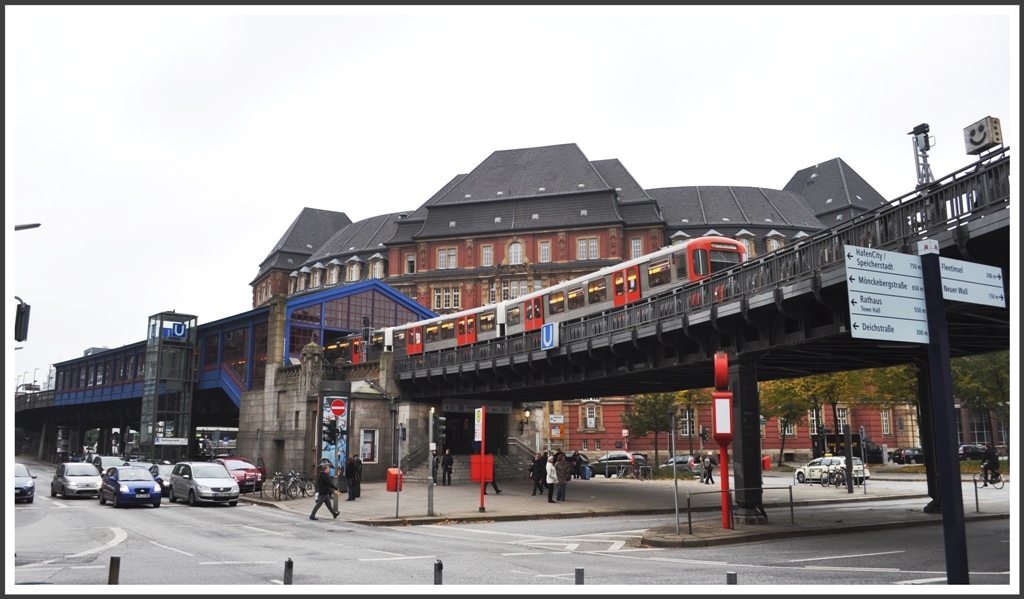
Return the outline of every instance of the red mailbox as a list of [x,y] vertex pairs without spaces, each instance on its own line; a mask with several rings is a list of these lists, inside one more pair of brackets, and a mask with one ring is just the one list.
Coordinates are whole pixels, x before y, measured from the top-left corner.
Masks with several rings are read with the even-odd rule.
[[770,471],[771,467],[771,458],[768,456],[763,456],[762,459],[762,469],[765,471]]
[[387,472],[386,489],[389,492],[396,492],[402,490],[403,474],[398,468],[388,468]]

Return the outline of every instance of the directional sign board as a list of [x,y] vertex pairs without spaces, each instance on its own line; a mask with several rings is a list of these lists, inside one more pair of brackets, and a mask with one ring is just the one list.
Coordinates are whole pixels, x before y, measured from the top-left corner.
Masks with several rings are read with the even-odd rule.
[[929,338],[920,257],[882,250],[845,245],[846,268],[852,337],[919,343],[929,343]]
[[1002,272],[1000,268],[964,261],[940,257],[940,269],[942,281],[943,299],[999,307],[1005,307],[1005,301]]

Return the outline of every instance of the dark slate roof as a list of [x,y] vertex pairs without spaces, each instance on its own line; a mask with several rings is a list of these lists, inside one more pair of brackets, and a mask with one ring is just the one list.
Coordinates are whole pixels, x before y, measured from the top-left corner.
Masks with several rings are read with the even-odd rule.
[[[259,271],[252,284],[272,268],[293,270],[336,232],[352,223],[348,216],[340,212],[304,207],[299,214],[261,264]],[[287,257],[291,257],[294,263],[290,268],[287,264]],[[290,254],[284,257],[280,254]]]
[[592,161],[591,163],[608,186],[615,189],[620,202],[631,202],[635,201],[650,202],[652,199],[635,180],[618,159]]
[[674,230],[685,230],[695,237],[704,233],[707,227],[738,230],[744,226],[773,227],[786,226],[815,232],[824,226],[814,215],[800,196],[793,193],[762,188],[747,187],[710,186],[706,187],[679,187],[650,189],[646,192],[657,200],[668,227]]
[[394,235],[385,243],[394,244],[404,244],[413,243],[417,234],[421,231],[428,215],[428,206],[435,202],[466,177],[465,173],[456,176],[431,197],[431,198],[412,213],[399,219]]
[[384,245],[396,232],[399,213],[389,213],[361,220],[347,226],[338,231],[326,242],[315,250],[308,258],[305,263],[311,265],[319,261],[325,264],[333,258],[337,258],[343,262],[350,257],[361,257],[365,259],[378,252],[386,254],[387,250]]
[[623,223],[623,219],[617,211],[611,190],[601,193],[584,193],[552,198],[516,199],[509,201],[492,201],[471,205],[445,205],[431,207],[428,218],[421,231],[414,236],[415,240],[459,236],[498,234],[555,228],[599,226]]
[[427,207],[484,201],[497,199],[528,198],[609,189],[597,171],[575,143],[531,148],[496,151],[475,168],[451,189],[428,202]]
[[783,189],[803,197],[817,216],[830,227],[834,224],[836,213],[855,214],[874,209],[889,203],[859,175],[839,157],[797,171]]

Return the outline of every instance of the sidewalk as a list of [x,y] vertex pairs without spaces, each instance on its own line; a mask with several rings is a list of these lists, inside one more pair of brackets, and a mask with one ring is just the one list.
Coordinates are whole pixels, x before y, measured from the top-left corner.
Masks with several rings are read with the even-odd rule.
[[[929,500],[923,487],[908,490],[905,484],[887,488],[882,481],[871,480],[866,490],[856,486],[852,495],[847,490],[793,483],[791,473],[775,473],[765,475],[763,499],[770,518],[767,524],[735,524],[733,529],[722,529],[720,485],[712,487],[692,481],[679,481],[680,536],[675,534],[675,525],[647,530],[642,543],[659,546],[695,547],[897,527],[942,524],[941,515],[925,514],[922,510]],[[675,513],[672,481],[638,481],[599,477],[588,481],[574,480],[568,484],[566,502],[548,503],[547,496],[532,496],[532,482],[500,482],[502,493],[496,496],[489,484],[484,501],[484,511],[480,511],[480,488],[478,482],[433,487],[433,516],[427,516],[427,483],[407,483],[396,504],[396,493],[386,491],[384,483],[363,483],[361,498],[350,503],[339,497],[340,521],[371,526],[401,526],[443,523],[530,520]],[[871,510],[825,512],[800,509],[812,506],[907,499],[920,498],[919,508],[884,506]],[[314,504],[310,497],[278,502],[266,497],[243,495],[241,501],[308,516]],[[986,513],[975,514],[965,495],[966,520],[1009,518],[1009,504],[986,507]],[[687,492],[693,516],[693,534],[687,534]],[[790,484],[792,488],[794,524],[790,520]],[[331,519],[323,507],[317,517]]]

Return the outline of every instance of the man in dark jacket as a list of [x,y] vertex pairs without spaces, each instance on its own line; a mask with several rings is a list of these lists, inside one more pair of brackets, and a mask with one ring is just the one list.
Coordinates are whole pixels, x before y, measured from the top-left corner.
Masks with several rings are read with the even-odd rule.
[[442,473],[442,485],[451,486],[451,479],[454,460],[450,453],[450,449],[446,449],[441,463]]
[[431,460],[431,474],[434,486],[437,486],[438,471],[440,467],[441,457],[437,455],[437,451],[433,449]]
[[350,455],[346,461],[344,471],[348,486],[349,497],[345,501],[354,501],[356,497],[356,491],[358,483],[356,482],[357,474],[356,465],[353,456]]
[[355,471],[355,476],[354,480],[355,484],[355,492],[354,496],[357,500],[361,494],[361,479],[363,468],[360,456],[357,454],[353,456],[353,460]]
[[982,459],[982,470],[984,482],[983,487],[987,487],[991,476],[999,470],[999,459],[997,455],[990,445],[986,444]]
[[532,496],[536,496],[539,489],[540,493],[542,497],[545,491],[543,482],[546,475],[546,458],[542,458],[541,454],[537,453],[531,465],[531,477],[534,484]]
[[339,491],[329,475],[329,466],[325,464],[321,466],[321,470],[316,479],[317,496],[316,503],[309,517],[312,520],[318,520],[315,516],[318,510],[322,505],[326,504],[328,511],[330,511],[336,520],[340,512],[333,510],[330,503],[333,494]]

